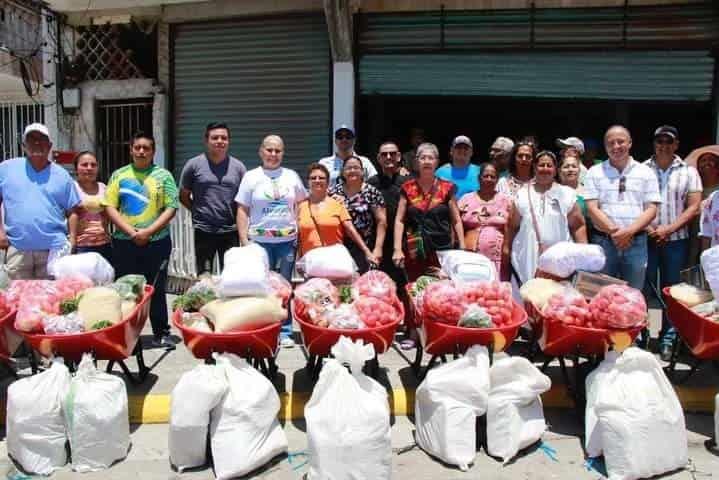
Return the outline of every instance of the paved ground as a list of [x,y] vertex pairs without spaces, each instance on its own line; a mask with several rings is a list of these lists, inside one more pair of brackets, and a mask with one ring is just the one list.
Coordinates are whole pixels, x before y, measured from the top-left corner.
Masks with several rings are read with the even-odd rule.
[[[399,450],[413,444],[411,416],[404,416],[405,411],[411,413],[411,394],[419,382],[409,366],[415,351],[406,353],[392,347],[382,358],[379,379],[389,390],[406,395],[404,399],[395,397],[392,436],[395,453],[393,460],[394,478],[432,479],[489,478],[526,478],[539,479],[574,478],[601,478],[600,474],[585,468],[580,436],[583,426],[573,409],[546,408],[550,429],[543,440],[557,451],[557,461],[550,459],[542,449],[532,448],[516,461],[504,467],[481,451],[473,468],[465,473],[434,460],[417,448],[402,454]],[[132,425],[133,447],[127,459],[104,473],[82,475],[86,479],[126,479],[132,477],[139,480],[169,478],[206,479],[213,478],[211,469],[206,468],[180,475],[172,472],[167,461],[167,425],[168,395],[181,375],[199,362],[181,343],[175,351],[167,352],[156,349],[145,350],[146,363],[153,368],[145,382],[138,386],[127,384],[135,417],[146,423]],[[283,424],[289,440],[291,453],[303,453],[307,446],[301,400],[311,392],[313,384],[305,372],[306,352],[300,347],[280,351],[277,361],[280,371],[275,383],[278,390],[286,400],[290,392],[301,401],[292,411],[286,410]],[[704,443],[713,433],[713,419],[711,415],[689,413],[687,417],[692,464],[690,468],[661,478],[694,479],[719,478],[719,455],[705,449]],[[709,410],[712,398],[719,385],[719,372],[706,363],[687,383],[680,393],[685,405],[695,405],[700,410]],[[296,467],[302,460],[300,454],[291,465],[286,456],[256,474],[251,478],[293,479],[301,477],[307,467]],[[558,365],[554,362],[548,372],[556,387],[545,404],[549,406],[571,406]],[[4,432],[0,444],[0,475],[8,470],[7,479],[21,480],[23,476],[17,475],[4,452]],[[6,388],[14,380],[5,374],[0,384],[0,396],[4,397]],[[76,478],[77,474],[65,469],[52,476],[57,479]],[[652,328],[655,332],[658,324],[658,310],[651,310]],[[510,349],[510,354],[518,354],[526,347],[519,342]],[[149,346],[150,332],[147,328],[142,342]],[[29,368],[20,368],[20,377],[29,374]],[[135,369],[134,360],[128,360],[130,369]]]
[[[413,444],[413,426],[411,417],[396,417],[392,428],[393,466],[393,478],[413,480],[496,479],[516,480],[521,479],[543,480],[566,479],[598,479],[603,477],[596,471],[587,471],[579,435],[582,427],[576,417],[564,410],[547,410],[546,414],[551,427],[543,439],[544,444],[556,451],[556,460],[551,459],[542,449],[532,446],[507,466],[489,457],[483,449],[478,452],[475,463],[467,473],[435,460],[417,447],[406,452],[401,452]],[[173,472],[168,464],[167,441],[167,425],[133,425],[132,447],[127,459],[105,472],[78,474],[65,467],[49,478],[60,480],[81,478],[85,480],[160,480],[173,479],[202,480],[215,478],[209,466],[180,474]],[[710,415],[688,415],[690,465],[685,469],[660,478],[675,480],[706,480],[719,478],[719,454],[706,450],[704,443],[713,424]],[[308,470],[302,463],[307,459],[301,454],[306,453],[307,444],[304,421],[284,423],[291,453],[296,454],[290,463],[287,456],[280,457],[265,468],[246,478],[281,480],[298,479]],[[5,455],[5,443],[0,442],[0,475],[9,472],[4,478],[15,480],[23,479]]]

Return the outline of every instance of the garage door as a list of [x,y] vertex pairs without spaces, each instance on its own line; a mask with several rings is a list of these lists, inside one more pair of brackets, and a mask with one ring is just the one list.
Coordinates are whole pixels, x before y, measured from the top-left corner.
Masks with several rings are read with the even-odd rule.
[[327,154],[329,148],[331,109],[330,49],[326,25],[323,15],[265,18],[179,25],[173,26],[174,90],[174,170],[177,175],[186,160],[203,151],[204,126],[211,121],[225,121],[231,128],[231,153],[251,168],[259,163],[257,152],[260,141],[266,134],[278,134],[284,138],[286,146],[284,166],[301,170],[309,163]]

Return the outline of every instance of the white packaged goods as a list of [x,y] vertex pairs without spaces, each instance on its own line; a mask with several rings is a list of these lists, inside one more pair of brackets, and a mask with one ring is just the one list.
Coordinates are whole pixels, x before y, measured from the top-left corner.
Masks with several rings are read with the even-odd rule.
[[464,281],[496,281],[498,277],[494,263],[482,254],[463,250],[447,250],[437,252],[438,258],[440,262],[442,270],[453,280]]
[[[309,456],[308,480],[387,480],[391,478],[391,461],[390,412],[386,390],[382,385],[362,373],[363,364],[374,357],[373,345],[363,345],[361,341],[353,342],[343,335],[331,350],[334,358],[325,363],[311,397],[305,408]],[[342,364],[350,365],[351,374]]]
[[597,457],[602,455],[602,445],[601,434],[598,424],[598,418],[596,413],[595,406],[598,397],[598,393],[607,386],[607,379],[609,374],[615,367],[616,362],[621,353],[612,350],[607,352],[603,361],[587,377],[585,381],[586,393],[585,426],[585,450],[588,457]]
[[249,245],[241,247],[233,247],[226,251],[224,257],[224,263],[225,267],[232,265],[239,265],[241,266],[258,261],[264,265],[265,270],[269,270],[269,260],[268,255],[264,248],[255,243],[250,243]]
[[287,311],[282,307],[281,300],[273,295],[266,297],[246,297],[222,300],[214,300],[201,307],[200,311],[214,326],[214,330],[219,333],[232,331],[256,329],[274,323],[278,323],[287,318]]
[[210,421],[210,412],[220,403],[228,388],[226,376],[224,370],[214,365],[199,365],[183,374],[179,381],[172,391],[169,433],[168,439],[170,462],[181,472],[186,469],[200,466],[206,463],[207,434]]
[[542,253],[538,261],[537,269],[560,278],[568,278],[578,270],[593,272],[598,272],[604,267],[606,260],[603,249],[597,245],[568,242],[560,242],[549,247],[546,251]]
[[700,289],[692,285],[685,283],[681,283],[670,287],[669,294],[675,299],[681,302],[690,308],[711,301],[713,297],[710,291]]
[[635,347],[631,347],[609,362],[610,366],[599,379],[599,386],[592,406],[597,420],[593,431],[589,432],[593,441],[597,438],[601,446],[593,446],[593,455],[601,448],[610,480],[631,480],[651,477],[685,467],[688,459],[688,444],[683,411],[675,392],[654,355]]
[[220,403],[211,411],[211,447],[216,479],[224,480],[241,476],[261,467],[277,456],[287,451],[288,446],[286,436],[277,419],[280,406],[280,399],[272,383],[243,359],[233,354],[223,354],[216,357],[218,367],[223,368],[227,381],[228,389]]
[[505,357],[495,362],[490,369],[490,382],[491,386],[487,411],[487,450],[490,455],[502,458],[504,463],[515,457],[519,451],[540,440],[547,427],[544,416],[540,395],[550,389],[552,381],[524,357]]
[[15,381],[8,387],[7,400],[7,453],[18,462],[25,472],[45,475],[49,475],[56,469],[67,464],[66,433],[62,410],[62,405],[70,385],[70,373],[60,358],[56,358],[49,369],[41,373]]
[[115,271],[108,261],[101,254],[94,252],[89,252],[64,256],[57,259],[52,265],[52,272],[48,272],[57,279],[73,276],[80,275],[88,277],[97,285],[105,285],[113,282],[115,275]]
[[303,270],[305,278],[318,277],[332,279],[343,279],[350,278],[355,272],[357,268],[353,260],[346,247],[340,244],[336,244],[328,247],[321,247],[313,249],[304,255],[298,262],[298,269]]
[[564,286],[558,282],[549,279],[541,278],[535,278],[526,282],[520,289],[520,294],[523,301],[532,303],[541,312],[551,297],[563,290]]
[[465,472],[473,462],[476,455],[476,417],[486,413],[490,388],[488,350],[483,346],[472,346],[463,357],[440,366],[429,371],[426,378],[417,389],[415,401],[415,416],[416,438],[418,445],[427,452],[447,463],[456,465]]
[[709,284],[713,295],[715,299],[719,299],[719,244],[702,252],[700,259],[701,264],[706,280]]
[[97,471],[108,468],[114,462],[126,457],[130,444],[127,391],[123,380],[116,376],[110,375],[97,369],[90,354],[84,354],[74,377],[71,381],[69,391],[64,403],[64,413],[71,450],[72,470],[79,472]]
[[215,287],[220,296],[225,297],[261,296],[269,295],[272,291],[269,279],[269,262],[267,253],[260,245],[253,243],[243,247],[233,247],[226,252],[224,258],[224,268]]
[[715,398],[714,427],[714,440],[716,445],[719,445],[719,394],[717,394]]
[[122,300],[118,292],[114,289],[107,287],[94,287],[88,289],[83,292],[78,305],[78,314],[84,322],[86,331],[93,330],[95,325],[100,322],[108,321],[115,325],[122,320]]

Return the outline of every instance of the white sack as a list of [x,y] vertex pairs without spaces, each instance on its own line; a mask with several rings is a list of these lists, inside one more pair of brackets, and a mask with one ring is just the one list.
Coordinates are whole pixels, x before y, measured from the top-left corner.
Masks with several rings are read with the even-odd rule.
[[[373,345],[362,345],[361,341],[353,342],[343,335],[331,350],[335,358],[325,363],[311,397],[305,408],[309,457],[308,480],[387,480],[391,478],[391,458],[390,413],[386,389],[381,385],[361,372],[365,361],[374,357]],[[343,363],[349,364],[352,373],[348,372]]]
[[357,268],[349,252],[345,246],[341,244],[337,244],[331,246],[314,248],[305,254],[298,262],[298,269],[304,272],[306,278],[316,277],[332,279],[343,279],[351,277],[355,272]]
[[440,262],[442,270],[453,280],[464,281],[497,281],[498,277],[494,263],[485,256],[479,253],[463,250],[446,250],[437,252],[438,258]]
[[8,387],[7,398],[6,440],[8,454],[17,461],[25,472],[46,475],[50,475],[56,469],[67,464],[66,441],[66,432],[63,419],[62,404],[70,385],[70,373],[60,358],[55,358],[49,369],[38,374],[15,381]]
[[702,252],[700,259],[701,265],[707,282],[710,286],[712,293],[715,299],[719,299],[719,244]]
[[96,252],[83,253],[63,256],[57,259],[52,265],[52,271],[47,272],[56,279],[78,275],[82,275],[90,278],[97,285],[105,285],[113,282],[115,276],[115,272],[113,268],[107,260],[103,256]]
[[537,269],[545,272],[560,278],[568,278],[578,270],[593,272],[601,271],[605,264],[606,258],[602,248],[598,245],[567,242],[558,242],[547,249],[539,258]]
[[524,357],[505,357],[495,362],[490,369],[490,391],[487,412],[487,450],[490,455],[502,458],[504,464],[516,456],[518,452],[541,439],[546,427],[540,395],[550,389],[552,381]]
[[269,270],[269,258],[265,249],[261,246],[255,243],[250,243],[249,245],[238,247],[234,247],[227,250],[224,255],[224,264],[225,268],[231,265],[244,265],[258,261],[263,264],[265,269]]
[[681,405],[675,392],[654,355],[635,347],[630,347],[617,358],[614,368],[607,374],[606,382],[598,392],[594,408],[597,415],[603,453],[610,480],[630,480],[650,477],[685,467],[688,459],[688,447],[684,416]]
[[227,380],[228,388],[220,404],[211,411],[211,447],[216,479],[225,480],[241,476],[261,467],[277,456],[287,451],[288,445],[285,434],[277,419],[280,406],[280,399],[272,383],[243,359],[233,354],[221,354],[216,357],[218,367],[223,368]]
[[715,444],[719,445],[719,394],[717,394],[715,398],[715,402],[714,423],[714,438]]
[[227,264],[222,272],[217,286],[217,290],[221,297],[266,296],[272,293],[269,277],[269,270],[260,257],[254,257],[243,263],[239,263],[228,265]]
[[124,381],[116,376],[110,375],[97,369],[90,354],[84,354],[75,376],[71,381],[69,391],[64,403],[64,412],[68,437],[71,449],[72,469],[78,472],[96,471],[108,468],[117,460],[125,458],[130,445],[128,406],[128,397]]
[[606,353],[603,361],[587,376],[585,381],[586,397],[585,420],[585,450],[588,457],[597,457],[603,455],[600,426],[595,407],[599,392],[606,387],[609,374],[615,367],[617,360],[621,353],[613,350]]
[[465,472],[473,462],[476,455],[476,417],[486,413],[490,387],[488,350],[483,346],[472,346],[464,356],[429,371],[426,378],[417,389],[415,399],[415,423],[417,443],[423,450],[449,464],[456,465]]
[[228,388],[224,370],[218,366],[201,364],[183,374],[172,391],[170,421],[168,439],[170,462],[181,472],[186,469],[201,466],[206,463],[207,434],[210,421],[210,411],[220,403]]

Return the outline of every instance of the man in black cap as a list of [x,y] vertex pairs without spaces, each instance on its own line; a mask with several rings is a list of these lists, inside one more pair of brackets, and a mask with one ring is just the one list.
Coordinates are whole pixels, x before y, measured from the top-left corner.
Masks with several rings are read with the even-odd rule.
[[355,138],[355,133],[353,129],[347,125],[342,124],[334,132],[336,151],[334,155],[320,159],[319,163],[326,167],[330,173],[330,187],[334,185],[339,181],[344,161],[351,156],[356,156],[360,158],[362,162],[365,180],[377,174],[377,170],[368,158],[357,154],[354,150]]
[[[661,200],[656,217],[646,229],[649,236],[648,247],[647,282],[648,291],[660,294],[660,289],[680,282],[680,270],[685,269],[688,257],[689,243],[688,225],[699,212],[702,193],[702,186],[700,176],[695,168],[685,163],[676,153],[679,144],[678,131],[674,126],[663,125],[657,128],[654,133],[654,155],[644,162],[657,176]],[[660,356],[667,362],[670,358],[674,339],[676,334],[665,312],[663,316],[662,329],[660,333]]]

